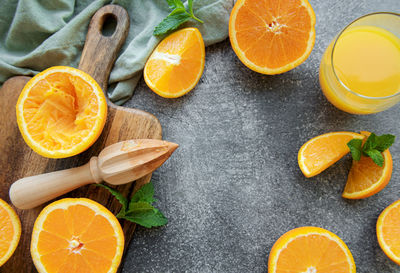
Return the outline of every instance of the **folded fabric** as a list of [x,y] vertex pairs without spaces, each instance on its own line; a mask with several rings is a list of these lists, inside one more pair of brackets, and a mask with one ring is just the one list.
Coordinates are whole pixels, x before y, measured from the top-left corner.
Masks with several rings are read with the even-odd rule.
[[[94,13],[104,5],[110,3],[120,5],[126,9],[130,17],[130,30],[126,41],[122,48],[111,73],[109,81],[108,96],[115,104],[123,104],[131,97],[142,74],[142,70],[148,57],[163,36],[157,37],[152,35],[154,27],[170,12],[166,0],[116,0],[112,1],[104,0],[75,0],[54,0],[50,1],[30,0],[3,0],[0,6],[0,85],[11,76],[20,75],[33,75],[51,66],[60,65],[65,65],[77,67],[84,43],[89,22]],[[203,36],[206,46],[224,40],[228,35],[228,24],[230,11],[233,5],[233,0],[195,0],[193,6],[195,15],[203,20],[204,25],[191,20],[180,27],[193,26],[199,28]]]

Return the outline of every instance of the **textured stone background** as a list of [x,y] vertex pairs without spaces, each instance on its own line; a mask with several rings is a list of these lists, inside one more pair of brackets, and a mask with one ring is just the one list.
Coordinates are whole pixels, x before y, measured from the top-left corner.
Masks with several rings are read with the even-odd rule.
[[357,272],[376,273],[400,272],[400,267],[391,262],[379,248],[375,233],[376,220],[381,211],[390,204],[400,198],[400,185],[399,172],[400,138],[391,149],[394,162],[394,173],[389,185],[379,194],[361,201],[348,201],[340,198],[351,162],[348,156],[315,178],[306,179],[299,170],[297,163],[297,152],[301,145],[310,138],[326,132],[344,130],[358,131],[363,130],[400,135],[399,121],[400,105],[382,113],[366,116],[349,115],[336,109],[327,102],[320,90],[318,79],[319,61],[330,40],[346,25],[361,15],[378,11],[391,11],[400,12],[400,0],[311,0],[317,19],[317,37],[315,46],[308,60],[296,69],[279,76],[266,76],[253,72],[242,65],[232,50],[228,40],[207,48],[205,70],[198,86],[186,96],[178,99],[163,99],[149,90],[142,80],[132,100],[125,105],[142,109],[154,114],[158,117],[163,127],[165,139],[179,143],[180,147],[168,161],[153,176],[159,207],[169,219],[169,224],[161,228],[148,230],[138,226],[123,267],[123,272],[266,272],[268,254],[273,244],[284,232],[299,226],[312,225],[326,228],[341,237],[351,250],[357,266]]

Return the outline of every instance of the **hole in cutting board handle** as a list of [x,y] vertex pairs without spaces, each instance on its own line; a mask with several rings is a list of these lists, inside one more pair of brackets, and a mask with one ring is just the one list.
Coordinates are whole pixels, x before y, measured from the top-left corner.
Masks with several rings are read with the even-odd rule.
[[109,37],[113,35],[115,33],[117,25],[117,19],[115,15],[110,13],[111,14],[105,14],[103,19],[103,23],[100,29],[103,36]]

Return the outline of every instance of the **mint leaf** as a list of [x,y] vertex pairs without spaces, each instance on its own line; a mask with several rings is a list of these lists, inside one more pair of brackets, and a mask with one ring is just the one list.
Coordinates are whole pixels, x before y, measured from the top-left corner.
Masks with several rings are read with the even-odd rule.
[[187,21],[192,17],[185,12],[179,12],[168,16],[161,22],[155,27],[153,34],[156,35],[160,35],[176,29],[183,23]]
[[193,0],[188,0],[188,4],[189,12],[192,18],[196,20],[201,23],[203,23],[205,22],[201,20],[194,15],[193,8]]
[[374,161],[374,163],[381,167],[383,167],[384,161],[384,159],[380,151],[379,151],[375,149],[371,149],[364,152]]
[[193,0],[188,0],[188,4],[189,12],[185,9],[183,2],[180,0],[166,0],[172,12],[158,24],[155,28],[153,32],[154,35],[160,35],[176,29],[183,23],[191,19],[197,20],[198,22],[203,23],[203,21],[196,17],[193,12]]
[[106,189],[120,202],[122,206],[120,212],[115,216],[119,218],[120,218],[124,216],[126,211],[128,207],[128,201],[126,197],[122,195],[119,191],[104,184],[96,184],[94,185],[102,187]]
[[170,8],[170,9],[174,9],[179,8],[185,9],[184,5],[183,4],[180,0],[166,0]]
[[150,204],[156,201],[153,197],[154,195],[154,187],[151,181],[148,183],[143,185],[133,196],[130,202],[129,207],[130,209],[131,204],[142,201],[145,202],[150,203]]
[[375,135],[377,134],[371,133],[363,145],[362,144],[362,140],[358,139],[353,139],[347,143],[351,153],[354,160],[359,161],[362,155],[370,157],[378,166],[382,167],[384,163],[384,158],[381,153],[387,149],[394,143],[395,139],[394,135],[387,134],[380,136]]
[[376,140],[377,136],[373,133],[371,133],[365,143],[364,143],[362,151],[363,151],[364,155],[368,155],[366,153],[367,150],[371,150],[375,149],[376,145]]
[[155,208],[152,205],[146,202],[140,201],[141,202],[131,203],[130,209],[127,211],[126,215],[130,215],[138,213],[144,213],[150,211],[151,211]]
[[361,159],[362,151],[362,140],[360,139],[353,139],[347,143],[347,145],[349,148],[353,159],[357,161],[358,161]]
[[122,205],[120,212],[116,216],[117,218],[124,219],[138,224],[148,228],[160,226],[164,225],[168,222],[164,215],[157,209],[152,206],[152,203],[156,201],[153,197],[154,193],[154,187],[151,181],[141,187],[133,196],[128,205],[128,200],[120,192],[115,189],[103,184],[96,184],[96,185],[107,189]]
[[147,228],[156,227],[160,226],[165,225],[168,221],[162,213],[151,205],[145,202],[137,202],[132,205],[132,209],[130,209],[124,218],[130,221],[138,224]]
[[395,140],[395,136],[390,134],[386,134],[384,135],[378,136],[376,139],[376,149],[381,152],[383,152],[387,149],[393,144]]

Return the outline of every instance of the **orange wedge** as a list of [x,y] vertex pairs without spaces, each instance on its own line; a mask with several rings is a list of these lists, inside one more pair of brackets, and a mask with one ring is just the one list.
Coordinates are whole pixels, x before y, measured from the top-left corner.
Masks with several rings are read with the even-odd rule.
[[0,199],[0,267],[11,257],[18,245],[20,239],[21,231],[21,224],[18,216],[11,206],[7,204],[4,200]]
[[[393,165],[392,158],[389,149],[386,149],[382,154],[384,158],[384,163],[383,168],[374,163],[370,157],[361,156],[360,162],[353,160],[352,167],[350,170],[345,188],[342,197],[349,199],[360,199],[364,198],[369,197],[381,191],[389,182],[391,177]],[[371,132],[361,131],[362,135],[366,136],[365,141]]]
[[306,177],[311,177],[320,173],[340,159],[350,151],[347,144],[352,138],[363,139],[363,135],[351,132],[332,132],[315,137],[305,143],[300,149],[298,153],[298,163],[301,170]]
[[364,198],[369,197],[379,192],[387,185],[390,180],[392,172],[392,166],[393,166],[391,154],[390,154],[389,150],[385,150],[382,154],[384,158],[384,163],[383,168],[375,164],[370,157],[361,156],[360,161],[353,161],[351,169],[349,173],[347,181],[342,197],[349,199],[360,199]]
[[84,198],[67,198],[52,203],[45,207],[39,215],[35,222],[32,235],[31,246],[31,255],[34,263],[39,273],[68,273],[72,272],[93,273],[109,273],[116,272],[121,261],[124,247],[124,236],[120,224],[114,215],[108,210],[97,202]]
[[100,87],[92,77],[84,72],[74,68],[62,66],[56,66],[48,69],[36,75],[25,85],[19,97],[16,107],[18,125],[21,133],[26,143],[36,152],[44,157],[55,158],[60,158],[69,157],[82,152],[91,146],[97,139],[100,135],[104,126],[107,115],[107,106],[105,97]]
[[285,72],[294,68],[302,63],[307,59],[311,52],[315,42],[315,24],[316,20],[314,12],[311,6],[307,0],[293,0],[289,1],[275,0],[238,0],[235,5],[231,13],[229,23],[229,35],[232,47],[241,62],[254,71],[265,74],[277,74]]
[[292,230],[286,233],[279,238],[273,246],[269,255],[268,266],[268,273],[282,273],[286,272],[301,273],[355,273],[356,268],[352,254],[344,242],[335,234],[327,230],[316,227],[301,227]]
[[205,59],[205,47],[202,36],[197,28],[186,28],[175,32],[166,37],[155,49],[146,63],[144,70],[144,79],[149,88],[159,95],[166,98],[174,98],[182,96],[192,90],[199,81],[204,69]]
[[380,246],[384,252],[391,260],[400,265],[400,200],[398,200],[385,209],[381,214],[378,219],[376,228],[378,241]]

